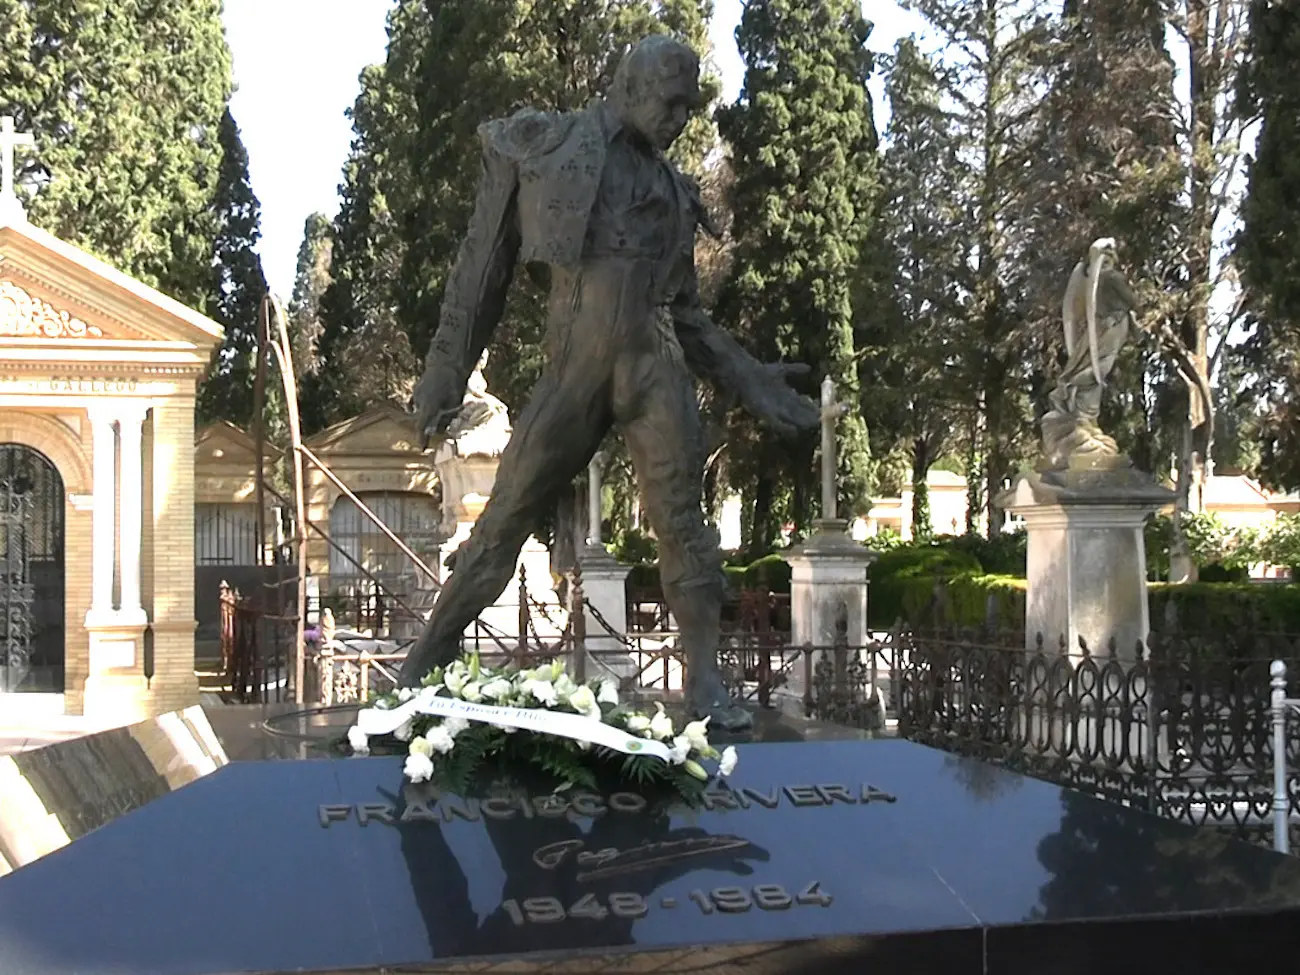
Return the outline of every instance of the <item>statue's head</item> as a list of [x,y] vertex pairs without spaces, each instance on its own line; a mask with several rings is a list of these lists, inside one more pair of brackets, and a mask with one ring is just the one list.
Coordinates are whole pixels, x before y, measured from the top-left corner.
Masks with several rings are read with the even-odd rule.
[[697,55],[690,47],[666,35],[651,35],[634,46],[620,62],[615,73],[609,99],[624,127],[661,150],[667,150],[681,133],[692,115],[703,104],[699,83],[700,62]]
[[1114,238],[1098,238],[1090,245],[1088,259],[1089,269],[1100,269],[1114,263],[1117,246]]

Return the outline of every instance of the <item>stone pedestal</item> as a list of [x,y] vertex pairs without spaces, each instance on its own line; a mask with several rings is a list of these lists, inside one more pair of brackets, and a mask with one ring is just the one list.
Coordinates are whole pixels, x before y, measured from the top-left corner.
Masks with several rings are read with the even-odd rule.
[[584,613],[585,631],[585,645],[588,657],[586,672],[589,678],[604,675],[617,677],[622,682],[637,676],[638,666],[623,641],[628,631],[627,621],[626,578],[632,568],[614,559],[601,545],[586,545],[579,554],[583,594],[587,605]]
[[1040,634],[1046,648],[1056,647],[1064,636],[1070,655],[1078,654],[1081,637],[1095,656],[1108,655],[1112,640],[1120,660],[1136,660],[1138,644],[1145,644],[1150,631],[1143,527],[1148,516],[1173,500],[1173,493],[1131,468],[1117,470],[1067,470],[1024,475],[996,501],[998,506],[1024,519],[1028,536],[1026,620],[1026,646],[1033,649]]
[[[811,663],[814,670],[822,657],[833,647],[861,648],[870,641],[870,633],[867,618],[868,592],[867,570],[876,555],[847,535],[847,521],[837,519],[816,521],[814,534],[801,544],[788,551],[782,558],[791,566],[791,644],[796,647],[815,646]],[[807,691],[805,666],[801,661],[792,671],[786,689],[788,694],[802,698]]]
[[[548,549],[531,535],[520,552],[513,579],[493,605],[485,609],[478,618],[507,646],[516,646],[520,635],[520,604],[519,569],[524,570],[529,603],[528,612],[535,638],[547,643],[555,643],[560,639],[567,621],[567,615],[555,590]],[[448,537],[439,547],[438,579],[441,584],[450,576],[446,560],[469,535],[474,523],[487,503],[495,480],[499,457],[480,454],[462,456],[449,446],[444,446],[434,458],[443,491],[443,528]],[[463,648],[488,652],[495,649],[495,641],[482,626],[475,623],[466,628]],[[530,643],[535,642],[534,635],[529,634]]]

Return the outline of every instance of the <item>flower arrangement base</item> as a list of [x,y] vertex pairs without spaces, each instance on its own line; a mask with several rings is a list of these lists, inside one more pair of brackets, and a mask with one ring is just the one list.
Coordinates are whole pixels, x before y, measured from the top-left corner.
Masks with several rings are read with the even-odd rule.
[[[616,684],[602,680],[578,684],[567,675],[562,659],[533,668],[486,667],[473,655],[431,672],[418,688],[401,688],[360,710],[346,741],[353,754],[370,754],[375,740],[383,750],[406,746],[405,775],[411,783],[431,782],[450,792],[464,794],[485,776],[545,774],[554,793],[577,787],[595,789],[614,781],[626,787],[649,788],[691,801],[711,778],[724,778],[733,772],[739,757],[732,745],[719,752],[709,743],[708,718],[678,724],[660,702],[650,713],[620,700]],[[712,772],[705,764],[717,762]]]

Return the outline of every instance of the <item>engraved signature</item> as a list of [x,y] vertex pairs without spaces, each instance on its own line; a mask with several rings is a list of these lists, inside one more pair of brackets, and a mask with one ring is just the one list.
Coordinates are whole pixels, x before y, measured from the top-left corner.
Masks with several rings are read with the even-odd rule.
[[581,881],[650,869],[669,863],[719,852],[744,848],[750,845],[749,841],[733,835],[714,835],[680,840],[649,843],[623,850],[613,847],[586,851],[584,841],[579,839],[561,841],[538,848],[533,854],[533,861],[542,869],[555,870],[573,854],[578,868],[577,879]]

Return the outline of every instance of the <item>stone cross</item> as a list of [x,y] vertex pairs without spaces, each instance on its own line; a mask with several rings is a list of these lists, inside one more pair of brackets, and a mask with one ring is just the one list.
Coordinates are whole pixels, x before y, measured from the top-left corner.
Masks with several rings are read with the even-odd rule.
[[821,510],[822,520],[834,520],[837,516],[837,500],[835,430],[836,420],[847,411],[848,403],[835,403],[835,392],[833,380],[827,374],[821,385],[821,402],[822,440],[821,448],[822,466],[822,489]]
[[602,535],[602,473],[605,461],[604,454],[596,453],[588,464],[588,522],[587,545],[599,547],[603,544]]
[[15,149],[19,147],[29,147],[35,145],[34,137],[29,133],[19,133],[15,131],[14,120],[11,116],[0,117],[0,210],[17,202],[14,186],[15,168]]

